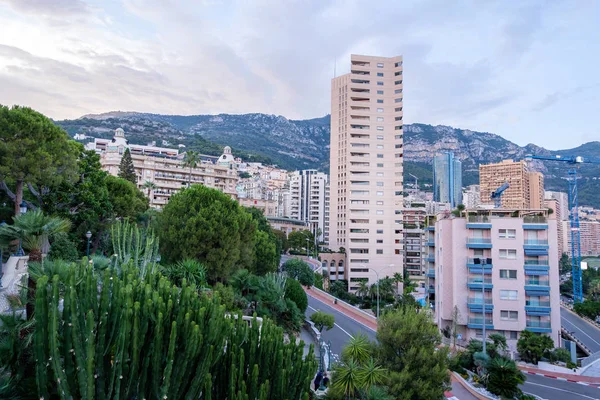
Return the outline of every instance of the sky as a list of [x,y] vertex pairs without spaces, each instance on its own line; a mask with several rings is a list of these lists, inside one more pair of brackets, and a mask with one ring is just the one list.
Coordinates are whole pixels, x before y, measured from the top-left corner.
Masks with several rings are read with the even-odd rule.
[[77,118],[86,114],[119,110],[181,115],[260,112],[295,119],[317,118],[330,112],[330,78],[349,71],[350,54],[404,56],[404,120],[496,133],[520,145],[532,143],[551,149],[572,148],[589,141],[600,140],[600,9],[599,0],[485,0],[363,0],[0,0],[0,104],[30,106],[54,119]]

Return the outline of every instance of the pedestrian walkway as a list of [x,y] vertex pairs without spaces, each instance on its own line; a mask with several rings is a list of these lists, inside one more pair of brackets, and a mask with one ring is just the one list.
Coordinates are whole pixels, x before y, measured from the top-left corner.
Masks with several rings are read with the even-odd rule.
[[564,380],[570,382],[576,382],[582,384],[586,384],[592,386],[600,386],[600,377],[585,376],[544,370],[537,368],[526,367],[519,364],[519,369],[524,372],[530,374],[542,376],[549,378]]

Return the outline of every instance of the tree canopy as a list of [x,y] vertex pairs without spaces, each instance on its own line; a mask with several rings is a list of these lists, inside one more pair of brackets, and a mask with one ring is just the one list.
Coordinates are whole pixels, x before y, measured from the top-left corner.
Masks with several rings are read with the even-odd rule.
[[[65,181],[69,181],[76,178],[77,165],[76,161],[81,145],[70,139],[65,131],[53,123],[50,119],[28,107],[15,106],[11,108],[0,105],[0,175],[2,179],[2,187],[14,203],[15,216],[20,213],[19,206],[23,198],[24,185],[29,184],[36,194],[40,195],[47,186]],[[10,190],[8,185],[13,185],[14,193]]]
[[206,267],[208,281],[227,280],[239,268],[251,269],[254,264],[254,254],[256,238],[256,225],[251,216],[234,200],[222,192],[199,185],[192,186],[173,195],[157,218],[157,230],[160,240],[162,256],[167,263],[172,263],[189,258],[201,261]]
[[303,285],[308,286],[312,286],[314,283],[314,273],[311,267],[305,262],[299,259],[289,259],[283,264],[282,269],[292,278],[296,279]]

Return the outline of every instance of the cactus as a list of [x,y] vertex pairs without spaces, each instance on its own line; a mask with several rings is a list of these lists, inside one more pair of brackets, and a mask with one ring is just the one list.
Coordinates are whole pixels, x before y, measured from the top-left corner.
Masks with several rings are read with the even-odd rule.
[[[312,348],[307,357],[302,358],[303,344],[283,344],[283,330],[266,319],[260,328],[256,319],[250,327],[240,316],[225,318],[225,309],[218,299],[197,294],[193,287],[185,283],[181,289],[174,286],[157,272],[139,273],[139,267],[131,260],[117,268],[96,271],[85,261],[80,268],[72,268],[66,276],[39,277],[36,298],[34,345],[38,397],[48,398],[99,399],[181,399],[300,400],[305,398],[309,390],[310,380],[316,369]],[[135,241],[124,240],[125,245],[134,245]],[[59,304],[63,298],[64,306],[61,314]]]

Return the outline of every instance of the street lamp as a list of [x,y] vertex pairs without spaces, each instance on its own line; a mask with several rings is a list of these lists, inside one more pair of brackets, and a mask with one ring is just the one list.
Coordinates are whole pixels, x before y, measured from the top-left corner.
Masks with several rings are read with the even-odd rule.
[[86,254],[87,258],[89,258],[90,250],[90,240],[92,236],[92,234],[89,230],[85,235],[87,239],[87,249]]
[[492,258],[474,258],[474,264],[480,264],[482,269],[481,276],[482,274],[482,313],[483,317],[482,324],[483,352],[483,354],[486,355],[486,318],[485,295],[485,265],[492,265]]
[[[20,204],[19,206],[20,210],[20,214],[25,214],[27,211],[28,210],[27,203],[23,200]],[[19,247],[17,251],[17,256],[21,257],[25,255],[22,246],[22,239],[19,239]]]

